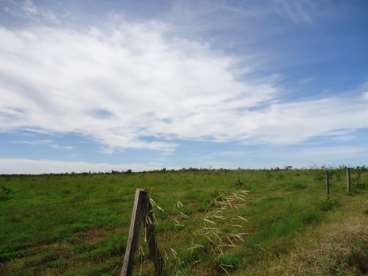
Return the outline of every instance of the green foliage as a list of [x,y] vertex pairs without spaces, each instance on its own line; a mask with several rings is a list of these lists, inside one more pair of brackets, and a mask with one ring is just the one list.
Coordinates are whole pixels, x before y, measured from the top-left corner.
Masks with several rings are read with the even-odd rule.
[[[342,170],[333,172],[330,201],[325,201],[324,171],[320,170],[192,170],[174,172],[169,170],[145,173],[130,173],[67,175],[22,176],[0,176],[0,264],[0,274],[37,275],[44,274],[89,275],[116,274],[120,268],[125,248],[135,188],[147,188],[151,196],[164,212],[155,209],[157,235],[160,248],[165,256],[169,255],[168,266],[170,273],[181,271],[183,275],[211,275],[226,270],[230,272],[238,270],[247,265],[259,265],[266,254],[277,255],[286,253],[292,246],[292,241],[297,235],[301,235],[312,227],[316,227],[345,208],[346,203],[366,196],[365,186],[350,196],[346,195],[345,177]],[[193,234],[199,229],[198,221],[205,217],[217,208],[214,200],[222,201],[225,195],[244,189],[250,191],[246,198],[246,205],[228,211],[229,218],[240,216],[247,219],[238,231],[247,233],[243,241],[238,240],[234,247],[229,246],[220,256],[211,257],[209,246],[195,247],[198,242]],[[223,220],[215,223],[223,233],[235,222]],[[358,180],[365,184],[368,179],[368,172],[363,170]],[[173,259],[171,248],[177,252],[177,261],[170,263]],[[151,271],[147,270],[142,275],[152,275]]]

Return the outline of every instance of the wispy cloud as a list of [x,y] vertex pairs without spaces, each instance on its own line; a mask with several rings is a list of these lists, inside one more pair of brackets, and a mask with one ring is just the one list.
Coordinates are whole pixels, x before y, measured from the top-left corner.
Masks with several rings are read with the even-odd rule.
[[[363,89],[348,97],[316,97],[312,100],[286,101],[282,93],[282,88],[274,77],[259,76],[259,65],[252,61],[253,52],[244,50],[241,57],[214,50],[208,42],[176,36],[176,27],[160,22],[139,23],[126,20],[111,26],[72,29],[61,25],[49,26],[41,21],[28,27],[16,28],[0,27],[0,36],[2,40],[0,47],[0,131],[5,132],[23,129],[61,133],[78,133],[102,143],[108,153],[115,148],[143,148],[173,152],[181,139],[225,142],[234,141],[250,144],[260,143],[277,144],[301,143],[315,137],[336,135],[336,131],[349,131],[350,135],[358,128],[368,128],[368,107],[367,92]],[[294,20],[308,21],[312,17],[307,11],[316,9],[315,5],[305,1],[294,2],[284,1],[269,1],[273,8],[278,7],[277,12]],[[36,17],[47,18],[48,11],[43,11],[31,1],[19,2],[24,13]],[[268,6],[268,11],[276,12]],[[218,12],[217,7],[210,12]]]
[[72,150],[76,147],[68,145],[61,145],[57,143],[50,139],[37,139],[35,140],[14,140],[10,142],[14,144],[32,145],[30,146],[41,145],[46,145],[50,147],[55,149],[68,150]]
[[2,10],[10,15],[16,17],[14,18],[19,18],[30,19],[36,22],[47,22],[56,24],[61,22],[60,17],[63,18],[67,15],[63,14],[56,15],[56,13],[49,9],[41,8],[35,4],[33,0],[2,0],[3,4]]
[[297,143],[341,129],[354,129],[368,127],[368,102],[361,93],[351,97],[332,97],[296,102],[283,102],[280,92],[280,88],[274,80],[254,77],[250,74],[239,79],[237,70],[252,72],[257,69],[246,63],[240,67],[235,57],[212,51],[204,42],[165,37],[168,27],[161,24],[141,24],[125,22],[107,33],[97,28],[84,32],[58,27],[32,27],[21,29],[0,28],[0,34],[3,42],[0,46],[0,131],[7,131],[26,128],[39,129],[50,132],[77,132],[96,140],[110,148],[143,148],[174,151],[176,143],[172,140],[185,139],[223,141],[239,141],[249,143]]
[[39,140],[15,140],[11,141],[11,143],[16,144],[20,144],[33,145],[48,144],[52,143],[52,140],[46,139],[41,139]]
[[318,11],[319,6],[316,2],[305,0],[292,1],[288,0],[273,0],[272,3],[276,13],[283,17],[290,19],[293,23],[299,23],[310,22],[313,18],[314,15],[318,14],[319,10]]
[[[141,25],[125,23],[107,34],[95,28],[83,33],[60,28],[34,27],[20,30],[0,29],[0,34],[4,40],[0,47],[1,60],[0,65],[0,100],[0,129],[5,131],[27,127],[32,127],[56,132],[79,132],[95,139],[110,147],[145,148],[172,150],[174,145],[167,141],[146,141],[144,137],[205,138],[218,139],[228,136],[222,127],[237,114],[236,110],[249,108],[273,97],[277,89],[272,82],[265,81],[261,83],[255,79],[240,81],[236,75],[236,60],[229,56],[213,53],[206,44],[180,39],[165,39],[165,29],[160,25]],[[110,116],[95,116],[102,113]]]

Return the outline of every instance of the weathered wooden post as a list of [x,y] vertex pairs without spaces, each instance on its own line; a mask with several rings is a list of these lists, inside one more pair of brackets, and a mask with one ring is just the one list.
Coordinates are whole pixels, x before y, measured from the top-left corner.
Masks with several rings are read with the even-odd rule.
[[330,175],[328,171],[326,171],[326,189],[327,199],[329,199],[330,195]]
[[134,256],[138,246],[141,222],[144,221],[147,213],[147,207],[148,197],[147,192],[141,189],[137,189],[135,194],[135,198],[132,212],[131,221],[128,239],[124,257],[123,265],[121,273],[121,276],[128,276],[132,275],[133,269],[133,262]]
[[347,183],[347,192],[350,193],[351,193],[352,188],[351,185],[352,187],[351,182],[351,168],[347,167],[346,169]]
[[165,275],[164,270],[164,261],[158,249],[154,231],[154,222],[152,212],[152,208],[149,200],[149,196],[147,192],[142,189],[137,189],[135,194],[135,198],[133,207],[130,227],[125,254],[124,257],[123,266],[121,272],[121,276],[131,276],[133,272],[133,262],[135,253],[138,247],[140,230],[142,222],[146,228],[147,237],[149,250],[149,255],[151,259],[154,263],[155,269],[155,275],[160,276]]
[[149,252],[149,256],[152,261],[153,261],[155,269],[155,275],[158,276],[162,276],[166,275],[165,271],[164,270],[164,260],[159,251],[155,235],[154,219],[150,202],[148,202],[148,210],[145,222],[146,232],[146,236],[148,244]]

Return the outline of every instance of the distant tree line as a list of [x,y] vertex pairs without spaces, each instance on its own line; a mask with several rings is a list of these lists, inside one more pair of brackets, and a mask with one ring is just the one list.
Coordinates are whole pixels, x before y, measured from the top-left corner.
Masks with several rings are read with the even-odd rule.
[[[96,175],[107,174],[105,175],[114,174],[124,174],[147,173],[156,173],[179,172],[216,172],[225,172],[223,173],[234,171],[276,171],[299,170],[335,170],[344,169],[348,166],[344,165],[341,165],[336,167],[330,166],[314,166],[299,168],[295,168],[292,166],[277,167],[252,169],[246,168],[229,169],[225,168],[197,168],[193,167],[177,169],[168,169],[166,168],[134,172],[132,169],[122,170],[117,170],[94,172],[75,172],[55,173],[33,174],[0,174],[0,177],[9,176],[31,176],[42,175],[47,176],[78,175]],[[354,170],[362,171],[368,171],[368,166],[363,165],[361,166],[349,166],[351,168]]]

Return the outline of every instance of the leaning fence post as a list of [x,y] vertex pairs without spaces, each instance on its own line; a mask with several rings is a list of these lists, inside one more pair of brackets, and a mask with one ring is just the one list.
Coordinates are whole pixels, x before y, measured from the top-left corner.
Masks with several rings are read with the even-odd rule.
[[147,209],[149,201],[147,192],[142,189],[137,189],[135,194],[135,198],[133,207],[130,227],[125,254],[124,257],[123,266],[121,272],[121,276],[128,276],[132,275],[133,269],[133,262],[136,249],[137,250],[139,238],[140,228],[141,223],[145,220],[147,213]]
[[346,169],[347,183],[347,192],[350,193],[351,193],[351,187],[352,189],[351,184],[351,168],[347,167]]
[[330,175],[328,171],[326,171],[326,189],[327,199],[329,199],[330,195]]
[[164,270],[164,260],[159,251],[155,235],[154,220],[151,203],[150,202],[148,193],[142,189],[137,189],[136,191],[132,214],[130,227],[128,239],[125,253],[124,257],[123,266],[121,272],[121,276],[131,276],[133,271],[133,264],[135,252],[137,250],[139,239],[140,229],[141,223],[146,229],[146,236],[148,244],[149,254],[150,258],[154,264],[156,276],[165,276],[166,274]]

